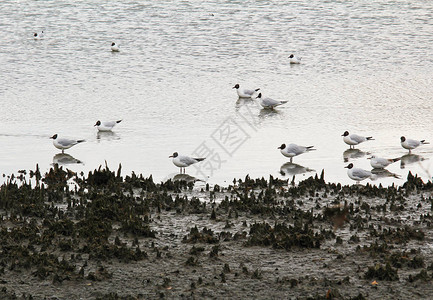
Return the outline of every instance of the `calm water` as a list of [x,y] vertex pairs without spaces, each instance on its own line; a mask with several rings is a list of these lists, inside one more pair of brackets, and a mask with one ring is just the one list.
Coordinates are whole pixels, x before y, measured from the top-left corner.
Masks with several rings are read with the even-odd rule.
[[[298,180],[324,169],[327,181],[351,183],[344,168],[351,161],[358,167],[371,169],[366,157],[372,153],[389,158],[404,157],[404,164],[395,163],[387,169],[405,178],[409,170],[427,179],[433,175],[433,145],[421,146],[409,158],[399,142],[400,135],[433,142],[432,120],[433,20],[433,1],[291,1],[285,4],[274,1],[112,1],[101,3],[93,1],[7,1],[0,2],[0,30],[3,36],[0,51],[0,111],[0,172],[9,174],[21,169],[34,169],[37,163],[45,171],[57,160],[75,171],[87,171],[107,162],[112,169],[121,163],[125,175],[133,171],[147,175],[152,174],[157,181],[173,176],[178,170],[167,157],[175,152],[208,156],[198,169],[190,167],[188,173],[212,183],[229,182],[235,177],[283,176],[290,179],[295,172]],[[232,86],[237,83],[246,88],[260,87],[264,96],[290,101],[273,112],[264,111],[253,101],[238,101]],[[315,146],[318,150],[294,158],[295,165],[284,164],[289,160],[279,153],[278,146],[290,142]],[[70,156],[60,157],[48,137],[54,134],[88,141],[66,151]],[[345,130],[376,138],[359,146],[361,151],[348,152],[341,135]],[[93,125],[98,120],[124,119],[111,134],[98,135]],[[302,65],[289,65],[287,57],[292,52],[302,57]],[[402,179],[383,177],[373,182],[382,184],[403,183]],[[121,46],[121,53],[111,53],[110,47],[112,40]],[[32,34],[44,30],[44,40],[33,41]]]

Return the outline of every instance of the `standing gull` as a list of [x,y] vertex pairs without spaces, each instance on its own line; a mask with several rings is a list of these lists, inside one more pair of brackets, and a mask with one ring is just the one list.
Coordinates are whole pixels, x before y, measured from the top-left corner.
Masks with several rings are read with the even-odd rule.
[[280,149],[281,154],[285,156],[290,158],[290,162],[292,162],[293,157],[309,151],[315,150],[317,150],[312,148],[315,146],[302,146],[291,143],[292,144],[285,145],[287,144],[283,144],[279,147],[276,149]]
[[58,134],[54,134],[50,139],[53,139],[53,145],[57,148],[62,150],[62,154],[65,151],[63,150],[68,149],[77,144],[86,141],[84,140],[76,140],[64,138],[60,138],[59,139]]
[[254,89],[256,90],[246,89],[240,89],[240,85],[238,84],[237,84],[232,88],[236,90],[239,98],[251,98],[254,93],[260,90],[260,88]]
[[285,101],[275,100],[271,98],[265,97],[267,98],[262,98],[262,94],[260,92],[256,98],[260,99],[260,103],[263,108],[269,109],[275,109],[273,108],[286,103],[289,101]]
[[301,59],[303,58],[299,57],[298,57],[293,54],[292,54],[288,57],[289,59],[290,64],[299,64],[301,63]]
[[99,119],[94,126],[96,126],[98,130],[99,131],[104,132],[111,131],[115,125],[121,122],[122,120],[115,121],[101,122]]
[[409,150],[409,153],[411,153],[411,151],[421,145],[425,144],[429,144],[429,142],[427,142],[424,140],[419,140],[407,139],[403,136],[400,138],[401,142],[401,146],[404,148]]
[[368,178],[373,179],[375,178],[375,176],[372,172],[359,168],[354,168],[352,163],[351,163],[344,168],[348,168],[347,173],[347,174],[351,179],[356,181],[358,183],[363,180]]
[[377,169],[381,169],[385,168],[389,165],[400,160],[400,158],[390,159],[383,158],[373,155],[369,158],[366,159],[370,159],[370,164],[373,168]]
[[168,158],[172,158],[172,160],[173,164],[180,168],[180,173],[182,173],[182,167],[184,171],[185,174],[185,168],[191,165],[204,160],[206,158],[194,158],[187,156],[180,155],[176,152],[175,152]]
[[344,142],[350,146],[350,149],[354,148],[354,146],[366,141],[373,140],[375,140],[370,136],[371,137],[366,137],[355,134],[350,134],[348,133],[350,132],[346,131],[342,134]]
[[120,51],[120,47],[117,45],[115,44],[117,43],[112,42],[111,47],[111,51],[114,52],[118,52]]

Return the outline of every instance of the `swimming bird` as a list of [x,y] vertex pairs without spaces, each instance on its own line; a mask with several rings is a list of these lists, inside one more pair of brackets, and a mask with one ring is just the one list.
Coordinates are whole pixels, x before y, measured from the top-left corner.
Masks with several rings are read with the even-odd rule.
[[376,177],[375,176],[372,172],[359,168],[354,168],[352,163],[351,163],[344,168],[348,168],[347,173],[349,177],[350,178],[358,183],[363,180],[368,178],[372,179]]
[[290,162],[292,162],[293,157],[309,151],[315,150],[317,150],[312,148],[315,146],[302,146],[291,143],[290,145],[283,144],[279,147],[276,149],[280,149],[281,154],[285,156],[290,158]]
[[385,168],[389,165],[400,160],[402,158],[389,159],[378,157],[374,155],[366,159],[370,159],[370,164],[373,168],[377,169],[381,169]]
[[409,153],[411,153],[411,151],[421,145],[425,144],[429,144],[429,142],[427,142],[424,140],[419,140],[407,139],[403,136],[402,135],[400,139],[401,141],[401,146],[404,148],[409,150]]
[[114,52],[118,52],[120,51],[120,47],[117,45],[115,44],[117,43],[112,42],[111,47],[111,51]]
[[53,139],[53,145],[57,148],[62,150],[62,154],[65,151],[63,150],[68,149],[77,144],[86,141],[84,140],[76,140],[64,138],[60,138],[59,139],[58,134],[54,134],[50,139]]
[[263,108],[268,108],[272,109],[277,106],[287,103],[289,101],[282,101],[276,100],[266,97],[267,98],[262,98],[262,94],[260,92],[256,98],[256,99],[258,98],[260,99],[260,103]]
[[33,36],[34,40],[38,40],[43,38],[44,34],[43,30],[40,34],[36,33],[33,34]]
[[185,174],[185,168],[191,165],[204,160],[206,158],[194,158],[187,156],[180,155],[176,152],[175,152],[168,158],[172,158],[172,160],[173,164],[180,168],[180,173],[182,173],[182,167],[184,171]]
[[290,64],[299,64],[301,63],[301,59],[303,58],[299,57],[298,57],[293,54],[292,54],[287,58],[291,59],[289,60]]
[[246,89],[240,89],[240,85],[238,84],[237,84],[232,88],[236,89],[237,93],[239,98],[251,98],[254,93],[260,90],[260,88],[254,89],[256,90]]
[[370,136],[371,137],[366,137],[355,134],[350,134],[348,133],[350,132],[346,131],[342,134],[344,142],[350,146],[350,149],[354,148],[354,146],[359,144],[365,141],[371,140],[375,140]]
[[115,125],[121,122],[122,120],[115,121],[101,122],[99,119],[94,126],[96,126],[99,132],[100,131],[104,132],[109,131],[111,131]]

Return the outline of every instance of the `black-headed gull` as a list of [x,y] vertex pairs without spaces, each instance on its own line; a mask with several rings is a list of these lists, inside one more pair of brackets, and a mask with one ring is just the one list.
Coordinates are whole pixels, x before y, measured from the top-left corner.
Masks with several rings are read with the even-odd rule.
[[349,177],[350,178],[358,183],[363,180],[368,178],[372,179],[376,178],[376,174],[375,176],[372,172],[359,168],[354,168],[353,164],[351,163],[344,168],[348,168],[347,173]]
[[43,30],[40,34],[36,33],[33,34],[34,41],[35,40],[39,40],[43,38],[44,34]]
[[267,98],[262,98],[262,94],[260,92],[256,98],[260,99],[260,103],[263,108],[272,109],[277,106],[287,103],[289,101],[283,101],[275,100],[271,98],[265,97]]
[[419,140],[407,139],[403,136],[402,135],[400,139],[401,141],[401,146],[404,148],[409,150],[409,153],[411,153],[411,151],[421,145],[425,144],[429,144],[429,142],[427,142],[424,140]]
[[112,42],[111,47],[111,51],[114,52],[118,52],[120,51],[120,47],[117,45],[115,44],[117,43]]
[[344,142],[349,145],[351,149],[355,147],[354,146],[366,141],[373,140],[374,140],[373,137],[366,137],[355,134],[350,134],[348,133],[350,132],[346,131],[342,134]]
[[377,169],[381,169],[385,168],[389,165],[400,160],[400,158],[390,159],[383,158],[373,155],[370,157],[366,159],[370,159],[370,164],[373,168]]
[[54,134],[50,139],[53,139],[53,145],[57,148],[62,150],[62,154],[65,151],[63,150],[68,149],[77,144],[86,141],[84,140],[76,140],[64,138],[60,138],[59,139],[58,134]]
[[115,121],[101,122],[99,119],[94,126],[96,126],[99,132],[100,131],[104,132],[109,131],[111,131],[115,125],[121,122],[122,120]]
[[315,146],[302,146],[295,144],[292,143],[287,145],[285,144],[283,144],[279,147],[276,149],[280,149],[281,154],[285,156],[290,158],[290,162],[292,162],[293,157],[309,151],[315,150],[317,150],[312,148]]
[[290,64],[299,64],[301,63],[301,59],[303,58],[299,57],[298,57],[293,54],[292,54],[288,57],[289,59]]
[[180,173],[182,173],[182,167],[184,171],[185,174],[185,168],[191,165],[204,160],[206,158],[194,158],[187,156],[180,155],[176,152],[175,152],[168,158],[172,158],[172,160],[173,164],[180,168]]
[[253,94],[260,90],[260,88],[254,89],[256,90],[246,89],[240,89],[240,85],[238,84],[237,84],[232,88],[236,90],[239,98],[250,98],[254,95]]

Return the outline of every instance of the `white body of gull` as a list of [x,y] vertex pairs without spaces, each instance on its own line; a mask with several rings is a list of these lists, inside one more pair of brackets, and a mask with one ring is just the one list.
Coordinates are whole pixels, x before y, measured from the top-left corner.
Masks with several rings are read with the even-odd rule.
[[39,40],[43,38],[44,34],[43,30],[42,32],[38,34],[39,33],[34,33],[33,36],[34,40]]
[[62,154],[65,151],[63,150],[68,149],[77,144],[86,141],[84,140],[78,140],[63,138],[59,138],[57,134],[55,134],[49,139],[53,139],[53,145],[57,148],[62,150]]
[[98,130],[99,131],[104,132],[111,131],[115,125],[121,122],[123,120],[114,121],[102,122],[98,120],[94,126],[96,126]]
[[288,57],[289,59],[290,64],[299,64],[301,63],[301,59],[303,58],[299,57],[298,57],[293,54],[292,54]]
[[238,84],[237,84],[232,88],[236,89],[237,93],[239,98],[250,98],[254,95],[253,94],[260,90],[260,88],[254,89],[256,90],[246,89],[240,89],[240,85]]
[[360,168],[354,168],[352,163],[351,163],[344,168],[348,168],[347,173],[349,177],[357,182],[359,182],[365,179],[369,178],[373,179],[377,177],[371,172]]
[[412,150],[424,144],[429,144],[429,142],[427,142],[424,140],[419,140],[407,139],[403,136],[400,138],[401,142],[401,146],[404,148],[409,150],[409,153],[411,153],[411,149]]
[[169,158],[172,158],[172,161],[174,165],[180,168],[180,173],[182,173],[182,167],[183,169],[185,174],[185,168],[191,165],[204,160],[206,158],[194,158],[187,156],[180,155],[176,152],[174,152],[173,155],[169,156]]
[[286,103],[289,101],[282,101],[276,100],[266,97],[267,98],[262,98],[262,94],[260,92],[256,98],[260,99],[260,103],[263,108],[269,109],[273,109],[273,108]]
[[370,164],[373,168],[377,169],[381,169],[385,168],[389,165],[400,160],[400,158],[390,159],[382,158],[374,155],[369,158],[366,159],[370,159]]
[[115,44],[117,43],[112,42],[111,47],[111,51],[114,52],[118,52],[120,51],[120,47],[117,45]]
[[348,133],[350,132],[346,131],[342,134],[344,142],[350,146],[350,148],[354,148],[354,146],[366,141],[373,140],[375,140],[370,136],[371,137],[366,137],[355,134],[350,134]]
[[297,156],[303,153],[311,151],[317,149],[313,149],[314,146],[302,146],[291,143],[292,144],[285,145],[287,144],[283,144],[279,147],[276,149],[280,149],[281,154],[285,156],[290,158],[290,162],[292,162],[293,157]]

